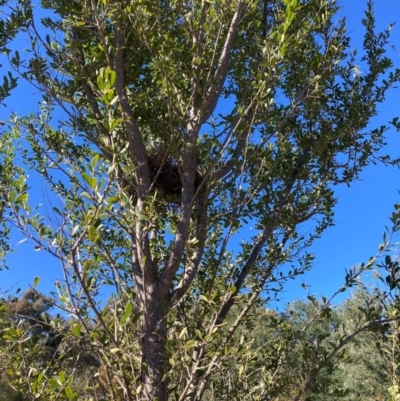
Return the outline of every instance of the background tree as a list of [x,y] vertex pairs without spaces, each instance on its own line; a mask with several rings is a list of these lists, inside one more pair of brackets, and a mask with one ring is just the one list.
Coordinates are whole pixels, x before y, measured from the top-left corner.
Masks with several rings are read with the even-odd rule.
[[[29,53],[10,52],[10,66],[44,95],[39,114],[14,119],[10,133],[2,137],[2,158],[8,160],[16,145],[26,166],[38,172],[52,192],[50,200],[54,215],[37,209],[29,201],[29,185],[22,168],[7,176],[1,193],[8,211],[5,220],[20,229],[39,249],[49,252],[62,262],[65,278],[55,291],[61,307],[75,319],[70,334],[98,351],[108,383],[108,399],[178,400],[274,398],[284,358],[274,361],[269,369],[256,369],[249,344],[232,341],[262,293],[268,301],[289,279],[311,268],[312,256],[305,251],[333,221],[334,185],[351,183],[365,166],[379,158],[387,127],[368,130],[367,125],[388,90],[400,77],[385,54],[390,32],[375,33],[372,6],[369,2],[365,20],[364,54],[359,62],[350,50],[344,22],[333,23],[339,5],[327,0],[289,0],[268,2],[247,0],[193,1],[41,1],[52,16],[34,19],[31,3],[25,0],[26,34],[32,45]],[[76,398],[68,379],[60,374],[47,378],[56,390],[52,397]],[[222,390],[214,381],[226,373],[233,355],[237,363],[236,385]],[[115,308],[102,309],[100,293],[108,286],[116,296]],[[347,275],[348,286],[361,271],[373,267],[374,260]],[[46,372],[35,371],[29,380],[42,380]],[[250,375],[261,384],[250,388],[245,379]],[[249,220],[257,232],[250,238],[246,229]],[[235,303],[240,307],[236,315],[231,314]],[[397,213],[393,225],[398,230]]]
[[[33,289],[29,289],[20,297],[12,297],[2,300],[1,309],[0,331],[2,340],[0,345],[1,377],[0,388],[4,388],[4,397],[8,400],[25,400],[62,398],[65,392],[74,399],[87,399],[91,396],[101,397],[104,393],[104,384],[96,382],[93,386],[93,378],[99,371],[100,364],[95,354],[84,341],[77,341],[73,329],[71,334],[69,328],[74,328],[74,320],[67,321],[59,316],[53,316],[48,312],[54,305],[52,300]],[[37,380],[31,380],[34,376]],[[73,385],[71,380],[74,376]]]
[[[291,348],[287,366],[288,371],[285,375],[291,384],[290,389],[291,393],[301,394],[301,400],[315,401],[340,400],[348,401],[361,399],[370,400],[385,399],[387,395],[387,389],[391,383],[390,377],[387,373],[386,364],[377,347],[376,343],[387,344],[385,332],[387,327],[384,323],[389,321],[383,312],[381,303],[374,293],[370,293],[363,284],[359,282],[353,295],[340,304],[330,308],[323,307],[323,301],[316,302],[313,298],[309,301],[296,301],[289,305],[285,317],[301,334],[295,346]],[[344,345],[331,358],[331,353],[339,346]],[[288,393],[285,399],[293,399]],[[325,313],[319,313],[320,309]],[[309,385],[305,386],[308,381]]]
[[19,394],[15,394],[10,389],[21,390],[18,385],[21,378],[29,378],[30,372],[37,366],[48,370],[56,357],[57,348],[61,341],[60,336],[50,325],[50,316],[48,312],[52,305],[52,300],[30,288],[19,298],[13,296],[1,301],[1,322],[2,341],[0,355],[2,368],[1,373],[4,388],[8,389],[5,394],[26,399],[32,399],[32,391],[22,390]]
[[[348,393],[344,399],[351,401],[359,399],[372,400],[387,398],[387,389],[390,385],[390,379],[386,367],[387,365],[381,355],[377,347],[377,343],[386,343],[387,337],[387,324],[380,327],[370,327],[370,330],[365,331],[358,336],[354,337],[347,347],[347,356],[349,360],[345,363],[341,364],[334,374],[336,380]],[[372,315],[373,319],[381,318],[387,321],[388,317],[384,312],[380,301],[375,292],[372,292],[366,288],[362,288],[362,284],[360,283],[351,297],[338,307],[338,313],[342,332],[352,333],[364,325],[366,321],[370,320]]]

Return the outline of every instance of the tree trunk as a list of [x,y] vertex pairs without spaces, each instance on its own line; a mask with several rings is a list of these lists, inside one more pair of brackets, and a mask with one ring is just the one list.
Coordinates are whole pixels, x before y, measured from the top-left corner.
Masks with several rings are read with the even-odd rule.
[[168,360],[166,352],[167,329],[165,308],[162,301],[159,298],[147,300],[142,319],[141,355],[142,357],[141,378],[145,399],[149,401],[168,401],[168,385],[165,373],[167,372]]

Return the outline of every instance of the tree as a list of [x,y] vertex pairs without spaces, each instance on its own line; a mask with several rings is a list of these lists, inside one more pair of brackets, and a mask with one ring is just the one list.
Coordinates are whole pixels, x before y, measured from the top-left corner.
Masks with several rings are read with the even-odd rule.
[[[358,336],[348,345],[347,354],[349,359],[348,363],[343,363],[335,373],[336,378],[340,381],[343,388],[347,390],[348,394],[345,399],[349,401],[360,399],[371,400],[382,399],[386,399],[387,393],[387,389],[390,385],[390,377],[387,373],[386,364],[379,351],[377,344],[386,344],[388,327],[386,322],[386,325],[372,327]],[[375,292],[371,292],[366,288],[362,288],[361,284],[356,290],[351,298],[346,300],[338,309],[339,319],[341,323],[341,331],[351,333],[357,330],[365,324],[365,321],[371,320],[371,313],[376,320],[379,315],[388,323],[388,316],[384,312],[380,301]]]
[[[312,299],[308,301],[295,301],[289,305],[284,315],[287,321],[297,329],[299,339],[292,348],[288,357],[287,372],[285,376],[289,385],[287,390],[302,395],[302,400],[314,401],[339,400],[349,401],[362,399],[369,400],[386,399],[387,389],[391,385],[390,377],[387,373],[386,364],[377,347],[377,343],[384,347],[389,346],[386,336],[388,319],[383,310],[379,299],[375,294],[368,291],[363,283],[359,282],[352,296],[333,308],[324,308],[325,313],[315,313],[323,307],[323,302]],[[332,354],[340,345],[344,345],[336,353]],[[291,399],[289,394],[286,399]]]
[[[14,118],[11,130],[1,138],[1,158],[9,161],[16,147],[27,169],[36,171],[51,190],[49,213],[29,203],[29,182],[20,166],[11,163],[0,192],[6,209],[5,221],[21,230],[39,249],[52,253],[62,264],[66,280],[55,288],[60,306],[75,319],[70,334],[94,348],[103,362],[110,400],[153,400],[252,399],[273,397],[278,370],[255,370],[247,342],[233,343],[234,335],[261,296],[267,301],[289,279],[311,268],[312,256],[305,250],[333,223],[334,185],[351,183],[365,166],[379,159],[388,164],[391,160],[378,156],[385,142],[386,126],[368,130],[367,126],[391,86],[398,81],[400,74],[385,55],[390,30],[375,34],[372,2],[367,6],[363,57],[359,60],[350,49],[344,21],[333,23],[338,7],[335,1],[315,0],[253,1],[249,0],[191,1],[89,1],[41,0],[41,6],[49,12],[39,21],[29,0],[18,1],[26,15],[25,32],[31,46],[29,53],[10,52],[10,66],[43,95],[39,114]],[[221,390],[214,386],[213,377],[224,376],[231,357],[236,357],[236,385]],[[109,286],[116,297],[112,308],[101,309],[101,292]],[[74,399],[78,396],[62,386],[67,382],[57,375],[57,394]],[[243,378],[256,375],[261,386],[250,388]],[[361,271],[354,270],[347,278],[348,286]],[[233,305],[241,305],[240,312],[232,318]],[[255,227],[255,235],[248,236],[248,225]],[[399,217],[396,213],[393,229],[397,230]],[[360,270],[372,268],[373,259]]]
[[[1,380],[0,384],[2,400],[28,400],[23,392],[16,391],[21,377],[29,377],[29,370],[33,369],[36,362],[39,366],[47,365],[53,359],[61,339],[57,331],[52,330],[50,323],[50,316],[48,312],[52,305],[52,300],[32,289],[27,289],[20,298],[14,297],[2,298],[0,305],[0,329],[2,334],[0,345],[0,359],[1,363],[0,376]],[[23,341],[18,343],[18,347],[22,348],[23,344],[28,344],[23,355],[17,355],[12,352],[13,356],[11,359],[8,354],[16,344],[9,340],[13,340],[23,333],[24,337]]]

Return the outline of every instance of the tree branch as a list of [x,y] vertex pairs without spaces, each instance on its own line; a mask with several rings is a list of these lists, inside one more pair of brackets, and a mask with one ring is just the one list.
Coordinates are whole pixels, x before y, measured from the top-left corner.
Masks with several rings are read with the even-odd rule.
[[[128,99],[125,86],[124,77],[124,61],[123,57],[125,42],[125,38],[123,32],[123,25],[121,19],[114,22],[115,41],[116,53],[114,60],[114,66],[116,74],[115,86],[124,121],[132,161],[135,167],[135,173],[138,186],[138,205],[139,211],[143,210],[145,206],[145,200],[151,185],[150,174],[146,149],[143,143],[140,130],[138,126]],[[148,234],[143,228],[143,222],[139,221],[136,224],[134,238],[137,244],[134,248],[137,252],[139,259],[134,262],[143,265],[144,280],[149,282],[150,287],[154,289],[154,285],[157,279],[157,272],[152,259]]]
[[207,121],[213,112],[216,106],[228,72],[230,54],[237,31],[240,20],[245,6],[245,0],[240,0],[237,6],[237,9],[232,19],[231,23],[218,64],[218,66],[214,74],[213,81],[210,85],[204,97],[199,115],[200,119],[199,118],[200,125]]
[[[172,299],[174,303],[179,301],[186,293],[192,282],[197,273],[201,260],[201,258],[204,252],[204,249],[207,237],[206,217],[207,211],[207,198],[205,195],[202,200],[201,208],[198,213],[197,232],[196,238],[198,242],[193,255],[187,268],[184,273],[183,277],[180,282],[174,290],[172,294]],[[172,301],[171,304],[172,307]]]

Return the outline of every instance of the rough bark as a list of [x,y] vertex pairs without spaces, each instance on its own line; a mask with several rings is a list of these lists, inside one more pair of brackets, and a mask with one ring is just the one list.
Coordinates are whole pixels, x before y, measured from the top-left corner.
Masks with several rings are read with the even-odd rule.
[[147,304],[144,308],[144,314],[142,320],[142,336],[140,341],[142,362],[141,371],[141,381],[143,384],[144,395],[146,400],[168,401],[168,384],[165,373],[167,370],[168,359],[166,353],[167,328],[166,319],[165,306],[160,298],[155,297],[147,300]]

